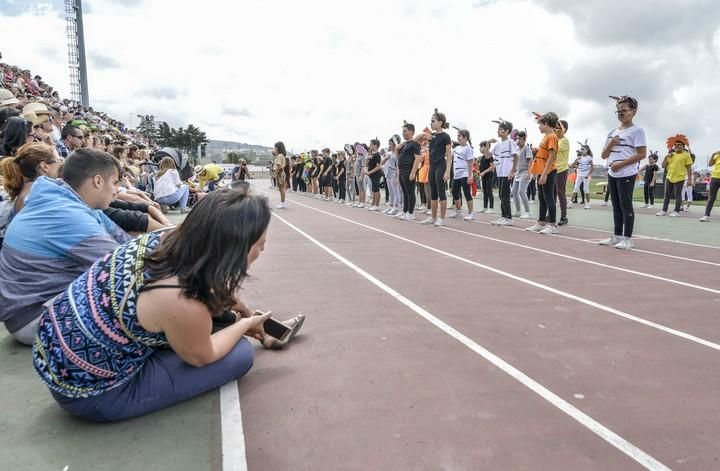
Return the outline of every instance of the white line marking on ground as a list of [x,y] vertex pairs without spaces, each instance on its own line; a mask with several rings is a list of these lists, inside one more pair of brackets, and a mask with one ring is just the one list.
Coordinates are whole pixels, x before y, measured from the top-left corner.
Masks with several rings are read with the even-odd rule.
[[555,252],[522,244],[473,233],[445,226],[443,229],[450,231],[468,235],[473,237],[480,238],[525,249],[547,254],[597,266],[657,280],[682,286],[709,292],[716,294],[720,294],[720,290],[718,290],[702,286],[658,276],[616,266],[609,265],[599,262],[585,259],[565,254]]
[[428,250],[462,262],[535,287],[598,309],[628,320],[633,321],[692,342],[720,351],[720,345],[710,341],[628,313],[564,291],[491,267],[474,261],[468,260],[459,256],[374,227],[301,203],[295,202],[296,204],[327,215],[370,230],[381,233],[393,238],[424,248]]
[[[677,259],[690,262],[703,264],[720,267],[720,263],[713,262],[668,254],[640,249],[634,247],[631,251],[635,252],[644,253],[668,258]],[[552,237],[592,244],[597,244],[597,240],[593,239],[585,239],[559,234],[557,234]],[[504,226],[503,229],[508,229],[518,231],[525,231],[525,227]],[[479,220],[474,221],[475,224],[492,225],[490,222]],[[573,226],[577,228],[581,226]],[[609,234],[609,231],[604,233]],[[647,236],[645,239],[649,239]]]
[[237,381],[233,381],[223,385],[220,389],[221,433],[222,437],[222,467],[223,471],[247,471],[247,466],[245,440],[242,419]]
[[649,470],[669,470],[671,469],[642,450],[566,401],[527,375],[416,304],[373,276],[312,237],[283,218],[274,213],[275,217],[323,250],[388,294],[426,320],[471,350],[478,354],[514,379],[575,420],[583,426]]

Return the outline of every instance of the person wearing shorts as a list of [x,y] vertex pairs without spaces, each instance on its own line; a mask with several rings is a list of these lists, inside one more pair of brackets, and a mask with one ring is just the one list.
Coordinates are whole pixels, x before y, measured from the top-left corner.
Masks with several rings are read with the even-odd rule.
[[453,201],[455,205],[455,212],[448,217],[453,218],[462,216],[462,203],[461,190],[465,197],[468,208],[468,213],[464,219],[468,221],[474,220],[473,205],[473,198],[468,180],[471,176],[471,171],[474,161],[473,150],[471,144],[469,131],[465,129],[459,129],[457,137],[459,144],[453,150],[453,176],[452,191]]

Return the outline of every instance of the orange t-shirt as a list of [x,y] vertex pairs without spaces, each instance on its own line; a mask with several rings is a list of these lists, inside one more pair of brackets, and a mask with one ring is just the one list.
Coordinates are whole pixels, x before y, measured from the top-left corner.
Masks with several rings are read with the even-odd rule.
[[428,180],[429,172],[429,150],[426,148],[422,148],[421,153],[423,160],[421,166],[418,171],[417,179],[418,183],[428,183],[429,179]]
[[[534,160],[530,169],[530,173],[536,175],[541,175],[545,168],[551,150],[558,151],[558,137],[554,134],[546,134],[544,137],[538,149]],[[550,173],[557,168],[555,162],[549,170]]]

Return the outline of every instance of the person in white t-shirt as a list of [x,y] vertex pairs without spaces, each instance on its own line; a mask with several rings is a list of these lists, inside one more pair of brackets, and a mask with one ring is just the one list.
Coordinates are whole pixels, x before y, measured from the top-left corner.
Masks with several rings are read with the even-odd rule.
[[608,160],[608,189],[612,201],[614,222],[614,232],[610,238],[600,241],[600,245],[611,245],[619,249],[631,249],[633,245],[632,236],[634,225],[633,192],[637,175],[639,171],[639,162],[645,158],[647,150],[645,133],[643,129],[635,125],[633,121],[638,109],[638,103],[635,98],[627,96],[620,97],[610,97],[616,100],[616,115],[621,125],[608,134],[605,147],[600,158]]
[[579,191],[581,195],[581,204],[583,204],[585,209],[591,209],[589,185],[589,179],[594,168],[592,151],[587,144],[581,144],[580,150],[578,152],[578,156],[573,165],[576,170],[576,178],[572,196],[572,200],[577,203],[577,197]]
[[512,226],[511,193],[512,181],[516,172],[518,157],[518,147],[514,140],[508,138],[513,128],[512,123],[501,119],[493,122],[498,123],[498,127],[497,134],[500,139],[500,143],[494,138],[487,141],[491,144],[495,144],[491,151],[485,150],[486,156],[491,154],[494,162],[501,207],[501,217],[491,224],[506,226]]
[[474,160],[472,144],[471,144],[469,131],[465,129],[458,129],[457,140],[459,144],[452,149],[453,163],[453,171],[452,194],[455,207],[455,212],[449,215],[450,218],[456,218],[462,216],[462,203],[461,190],[465,197],[468,208],[468,213],[463,220],[469,221],[474,220],[472,193],[468,181]]
[[[518,156],[515,174],[512,185],[511,193],[515,208],[515,212],[512,216],[527,219],[531,218],[527,188],[533,176],[529,174],[529,165],[533,158],[533,152],[530,144],[527,144],[527,130],[522,130],[517,132],[516,136],[518,148]],[[524,212],[521,213],[521,201],[523,206]]]
[[154,196],[157,203],[168,206],[178,204],[180,209],[181,214],[188,212],[187,203],[189,196],[189,186],[181,182],[174,160],[170,157],[166,157],[161,160],[157,174],[155,175],[154,186]]

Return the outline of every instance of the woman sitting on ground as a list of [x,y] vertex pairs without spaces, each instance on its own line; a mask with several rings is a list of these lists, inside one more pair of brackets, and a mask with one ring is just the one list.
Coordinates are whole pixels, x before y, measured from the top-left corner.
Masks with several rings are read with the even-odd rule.
[[168,206],[178,204],[181,214],[188,212],[187,204],[189,196],[189,189],[188,185],[182,183],[173,158],[167,156],[161,160],[157,174],[155,175],[154,190],[155,200],[162,205]]
[[52,178],[58,178],[59,171],[61,164],[53,148],[43,143],[31,143],[20,146],[15,157],[4,158],[1,162],[1,169],[4,180],[4,186],[14,204],[10,216],[11,220],[24,206],[25,198],[29,193],[36,178],[40,176],[46,176]]
[[[149,413],[191,398],[243,376],[253,365],[253,347],[245,337],[266,338],[262,327],[269,314],[253,315],[237,298],[238,290],[250,267],[263,250],[271,214],[266,198],[250,194],[243,188],[215,191],[198,203],[182,225],[163,234],[150,233],[129,241],[99,260],[47,306],[41,317],[33,352],[35,369],[61,407],[74,415],[86,420],[102,422],[121,420]],[[239,310],[232,324],[212,334],[214,314]],[[291,339],[302,325],[302,315],[285,324],[292,329],[286,339]]]

